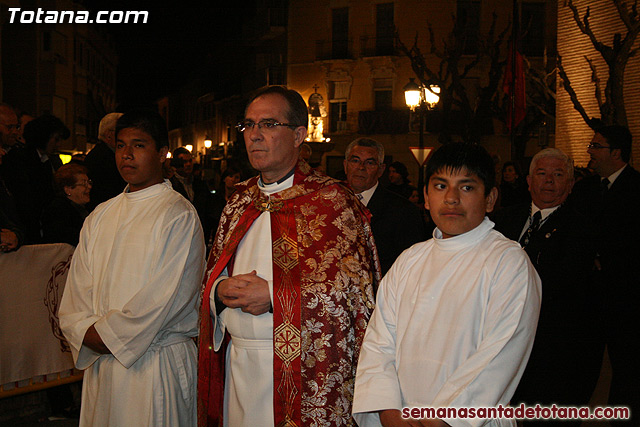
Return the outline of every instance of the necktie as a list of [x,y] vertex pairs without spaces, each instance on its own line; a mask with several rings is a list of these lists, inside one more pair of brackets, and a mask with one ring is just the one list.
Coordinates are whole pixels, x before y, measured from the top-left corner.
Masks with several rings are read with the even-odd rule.
[[356,196],[358,199],[359,200],[362,202],[364,198],[362,194],[358,193],[360,194],[356,194]]
[[519,242],[523,248],[527,246],[530,240],[531,236],[538,228],[540,224],[541,218],[541,211],[537,211],[533,216],[532,220],[530,221],[530,225],[522,237]]
[[609,178],[606,178],[602,179],[600,184],[601,186],[600,191],[602,195],[606,194],[607,190],[608,192],[610,181],[607,179]]

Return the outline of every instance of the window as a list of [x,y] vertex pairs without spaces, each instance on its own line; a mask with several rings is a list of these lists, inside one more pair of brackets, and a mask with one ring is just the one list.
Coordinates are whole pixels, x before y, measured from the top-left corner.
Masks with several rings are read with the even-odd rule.
[[463,53],[467,55],[474,55],[477,53],[480,22],[480,1],[476,0],[458,0],[457,5],[457,12],[456,17],[458,26],[461,31],[461,35],[464,39],[463,49]]
[[394,33],[395,29],[394,22],[394,4],[391,3],[376,4],[376,55],[380,56],[383,55],[394,55]]
[[522,48],[522,53],[527,56],[535,56],[540,57],[544,55],[545,43],[545,3],[535,2],[524,2],[521,6],[522,15],[521,20]]
[[349,19],[349,9],[347,8],[332,9],[332,57],[335,59],[347,58],[349,54],[349,33],[348,29]]
[[347,101],[330,101],[330,110],[329,114],[330,118],[330,132],[347,131]]
[[329,132],[335,132],[343,131],[347,130],[347,102],[349,98],[351,82],[347,80],[343,80],[339,81],[329,81],[328,91],[329,105]]
[[393,83],[392,79],[388,78],[377,78],[373,80],[374,98],[374,103],[375,111],[390,111],[392,108],[392,91]]

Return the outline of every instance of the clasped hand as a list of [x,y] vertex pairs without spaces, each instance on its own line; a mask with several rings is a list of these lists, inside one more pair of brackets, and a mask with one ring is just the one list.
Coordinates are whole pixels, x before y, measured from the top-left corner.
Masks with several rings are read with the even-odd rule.
[[243,312],[255,315],[259,315],[269,311],[271,307],[271,300],[268,282],[258,276],[255,270],[246,274],[240,274],[224,280],[218,284],[216,291],[218,299],[226,306],[232,308],[240,308]]

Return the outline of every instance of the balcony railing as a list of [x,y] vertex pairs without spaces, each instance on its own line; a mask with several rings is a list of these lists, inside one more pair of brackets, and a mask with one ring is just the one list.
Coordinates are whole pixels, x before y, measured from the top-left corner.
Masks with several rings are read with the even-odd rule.
[[395,40],[393,37],[374,37],[365,35],[360,38],[360,56],[363,57],[386,56],[398,56],[398,51],[396,47]]
[[332,41],[324,40],[316,40],[316,60],[350,59],[354,59],[353,50],[353,40],[336,40]]
[[360,111],[358,118],[358,133],[367,135],[374,134],[399,134],[408,133],[409,129],[409,109],[403,109],[401,110],[379,111]]

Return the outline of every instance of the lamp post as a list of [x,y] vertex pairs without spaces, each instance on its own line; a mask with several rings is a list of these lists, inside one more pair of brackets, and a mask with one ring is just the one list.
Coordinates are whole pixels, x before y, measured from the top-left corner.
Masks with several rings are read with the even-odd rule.
[[[405,97],[405,102],[412,112],[419,108],[419,152],[422,157],[424,150],[424,124],[426,111],[434,108],[439,100],[440,87],[436,85],[431,85],[427,86],[415,83],[414,78],[410,78],[410,82],[404,87]],[[424,157],[419,162],[418,193],[421,200],[423,196],[424,180]]]

